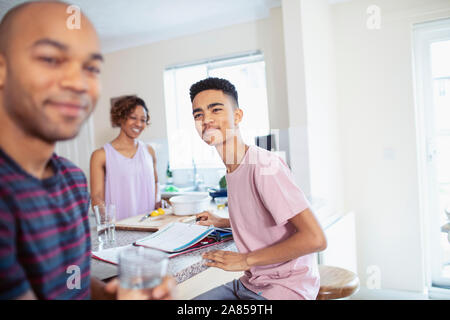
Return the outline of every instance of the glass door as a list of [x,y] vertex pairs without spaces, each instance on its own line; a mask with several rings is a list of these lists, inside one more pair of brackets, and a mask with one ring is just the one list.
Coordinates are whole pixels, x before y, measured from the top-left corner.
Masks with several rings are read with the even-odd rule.
[[429,290],[440,289],[443,295],[450,293],[450,240],[445,228],[449,221],[446,212],[450,210],[450,20],[447,19],[415,26],[414,39],[414,50],[416,90],[417,137],[418,145],[420,190],[421,194],[421,210],[423,214],[425,263],[427,267],[427,275]]
[[436,264],[433,279],[433,285],[437,286],[450,288],[450,245],[446,225],[450,220],[445,212],[449,212],[450,218],[450,39],[448,40],[432,42],[430,46],[430,51],[431,65],[433,108],[434,119],[431,124],[435,127],[431,129],[434,133],[433,140],[435,144],[432,156],[435,156],[435,180],[434,182],[437,186],[437,215],[435,218],[440,228],[439,239],[439,243],[435,243],[434,257]]

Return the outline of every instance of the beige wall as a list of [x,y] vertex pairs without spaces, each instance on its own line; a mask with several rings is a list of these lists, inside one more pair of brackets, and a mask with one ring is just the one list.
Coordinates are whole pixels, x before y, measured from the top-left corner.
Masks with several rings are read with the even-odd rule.
[[343,206],[342,169],[339,140],[341,135],[338,130],[337,113],[335,47],[334,49],[333,18],[328,0],[301,0],[305,75],[307,127],[308,135],[311,193],[313,197],[326,200],[327,209],[332,214],[336,213],[344,214]]
[[167,66],[234,54],[260,49],[265,54],[270,127],[278,129],[288,127],[286,94],[285,65],[284,60],[281,12],[280,8],[273,8],[268,18],[252,22],[219,29],[188,36],[128,49],[106,54],[105,65],[102,74],[103,89],[101,98],[94,113],[95,139],[95,144],[97,148],[114,138],[118,133],[117,129],[111,129],[109,120],[110,98],[126,94],[138,94],[146,101],[149,107],[151,116],[151,126],[140,136],[144,141],[167,138],[166,129],[166,116],[164,103],[163,72]]
[[345,207],[356,212],[356,221],[358,265],[362,286],[366,284],[368,277],[367,268],[373,265],[380,267],[382,288],[422,291],[425,287],[424,253],[422,246],[422,228],[419,204],[418,173],[412,63],[412,24],[450,16],[450,0],[377,0],[376,4],[381,8],[381,30],[369,30],[366,26],[367,8],[375,2],[362,0],[333,5],[337,72],[338,108],[344,169]]
[[339,135],[337,121],[336,80],[335,56],[332,17],[330,6],[327,0],[283,0],[282,5],[285,48],[289,122],[290,146],[290,159],[295,181],[315,204],[321,203],[320,208],[320,215],[343,214],[343,189],[341,184],[340,175],[342,171],[339,152]]

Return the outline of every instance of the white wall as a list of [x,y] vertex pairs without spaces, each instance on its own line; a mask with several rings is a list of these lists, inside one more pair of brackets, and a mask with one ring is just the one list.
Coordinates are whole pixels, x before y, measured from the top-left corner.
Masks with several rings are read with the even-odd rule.
[[[361,0],[333,5],[336,52],[338,100],[338,112],[344,168],[345,208],[356,213],[358,267],[362,286],[366,284],[368,277],[366,271],[369,266],[376,265],[381,269],[381,288],[421,291],[425,288],[424,256],[421,239],[423,229],[420,222],[416,145],[412,59],[412,24],[450,16],[450,0],[376,0]],[[381,8],[381,30],[370,30],[366,27],[367,15],[366,10],[373,3]]]
[[340,162],[337,125],[336,82],[331,10],[327,0],[283,0],[282,5],[285,46],[290,140],[290,155],[292,168],[296,181],[313,202],[320,202],[324,203],[320,211],[321,215],[343,214],[343,190],[339,176],[342,171]]
[[312,196],[311,191],[309,153],[309,146],[307,124],[306,81],[305,76],[304,53],[301,0],[282,0],[283,28],[283,34],[285,49],[286,72],[287,86],[287,98],[288,106],[287,113],[289,117],[289,128],[288,132],[289,138],[290,164],[295,181],[310,200]]
[[104,70],[102,72],[103,89],[101,98],[94,113],[95,135],[95,146],[99,147],[114,138],[118,131],[111,129],[109,120],[110,98],[125,94],[137,94],[143,97],[149,106],[151,118],[151,126],[142,135],[142,140],[149,140],[155,138],[166,138],[166,118],[164,100],[163,73],[165,68],[172,65],[235,54],[261,49],[265,56],[270,124],[271,128],[288,128],[288,119],[286,113],[285,69],[284,62],[281,15],[279,8],[273,8],[268,18],[179,38],[159,42],[106,54]]
[[312,197],[325,200],[328,214],[343,213],[343,194],[341,176],[342,171],[339,150],[339,136],[337,118],[336,77],[335,52],[331,8],[327,0],[302,0],[302,24],[306,91],[307,123],[309,154],[311,193]]

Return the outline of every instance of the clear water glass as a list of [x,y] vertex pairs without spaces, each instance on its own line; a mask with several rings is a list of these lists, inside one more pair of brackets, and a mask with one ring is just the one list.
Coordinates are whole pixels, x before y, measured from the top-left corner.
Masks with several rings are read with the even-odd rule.
[[94,210],[96,221],[96,226],[98,241],[101,247],[102,246],[115,243],[115,234],[116,212],[116,208],[114,204],[102,204],[94,206]]
[[140,297],[145,296],[147,291],[160,284],[167,273],[168,265],[168,254],[158,250],[146,248],[139,246],[132,246],[120,252],[119,257],[119,282],[118,299],[137,299]]

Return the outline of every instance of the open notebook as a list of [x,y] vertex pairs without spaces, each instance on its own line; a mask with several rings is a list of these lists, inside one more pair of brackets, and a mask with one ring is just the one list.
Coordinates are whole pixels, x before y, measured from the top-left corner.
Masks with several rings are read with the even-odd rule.
[[132,244],[124,246],[111,248],[98,251],[93,251],[92,253],[92,257],[102,261],[118,265],[119,261],[119,255],[121,251],[129,247],[133,246]]
[[133,244],[121,247],[118,247],[92,252],[92,256],[97,259],[106,262],[117,264],[120,251],[132,245],[141,246],[158,249],[169,253],[169,257],[174,257],[189,252],[227,241],[232,239],[232,233],[230,228],[216,228],[213,226],[202,226],[194,224],[190,224],[175,222],[168,225],[162,229],[142,239],[138,240]]
[[156,232],[146,237],[135,242],[135,245],[158,249],[170,253],[180,252],[194,245],[215,231],[214,226],[205,226],[175,222],[173,222]]

